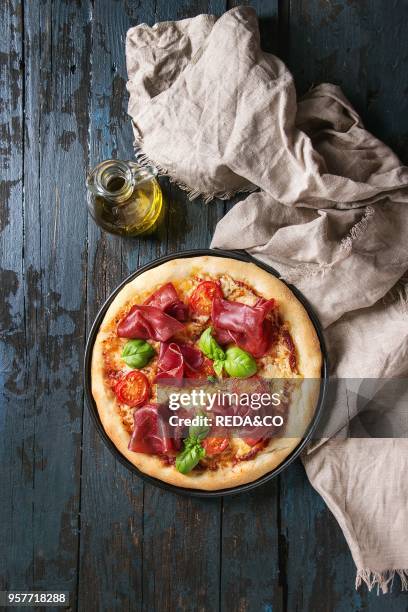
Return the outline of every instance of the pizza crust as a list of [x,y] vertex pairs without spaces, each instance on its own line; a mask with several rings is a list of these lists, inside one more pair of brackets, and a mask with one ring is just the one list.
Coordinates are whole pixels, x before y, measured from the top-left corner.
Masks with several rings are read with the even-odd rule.
[[294,437],[283,437],[270,440],[267,446],[249,461],[240,461],[234,466],[220,467],[215,471],[192,472],[187,475],[180,474],[173,465],[167,466],[156,456],[133,452],[128,450],[130,436],[124,427],[117,408],[114,394],[104,381],[103,341],[109,336],[112,326],[120,311],[137,296],[139,302],[143,302],[152,292],[165,283],[180,281],[191,275],[204,273],[212,275],[227,274],[236,280],[248,283],[254,290],[265,298],[277,298],[282,317],[290,326],[290,332],[297,349],[298,372],[305,378],[315,379],[308,384],[306,397],[302,397],[301,407],[296,408],[296,402],[290,406],[287,431],[305,432],[313,417],[319,396],[322,359],[320,344],[314,327],[304,307],[284,283],[255,264],[222,257],[202,256],[198,257],[173,259],[139,275],[123,287],[108,308],[94,343],[91,367],[92,392],[102,424],[107,434],[118,449],[130,462],[143,472],[170,484],[187,488],[210,490],[226,489],[254,481],[279,466],[302,440],[302,435]]

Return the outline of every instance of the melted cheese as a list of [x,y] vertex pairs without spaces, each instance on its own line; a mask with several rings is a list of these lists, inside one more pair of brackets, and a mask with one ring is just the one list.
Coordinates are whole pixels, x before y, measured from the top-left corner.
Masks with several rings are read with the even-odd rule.
[[238,301],[247,305],[252,306],[255,304],[258,299],[258,297],[256,293],[252,291],[249,287],[232,279],[229,275],[222,275],[219,279],[224,296],[228,299],[232,301]]
[[232,437],[230,441],[230,445],[233,450],[234,455],[239,458],[245,455],[249,452],[251,451],[252,447],[246,443],[243,439],[235,437]]

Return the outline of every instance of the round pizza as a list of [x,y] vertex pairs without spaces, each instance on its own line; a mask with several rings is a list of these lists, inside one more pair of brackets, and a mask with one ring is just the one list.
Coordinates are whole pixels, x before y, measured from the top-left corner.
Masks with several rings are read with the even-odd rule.
[[[122,287],[109,306],[97,333],[92,352],[91,379],[93,397],[104,429],[118,450],[142,472],[170,484],[186,488],[206,490],[222,490],[254,481],[277,467],[298,446],[313,418],[319,397],[322,360],[321,348],[316,331],[304,307],[283,282],[255,264],[218,256],[198,256],[172,259],[142,273]],[[260,398],[275,398],[273,413],[258,410]]]

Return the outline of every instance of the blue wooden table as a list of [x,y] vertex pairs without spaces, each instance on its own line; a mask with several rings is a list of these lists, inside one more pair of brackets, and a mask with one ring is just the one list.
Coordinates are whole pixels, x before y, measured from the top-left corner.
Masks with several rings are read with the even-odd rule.
[[[82,365],[86,335],[101,303],[123,278],[142,264],[164,254],[188,248],[207,247],[216,224],[231,204],[191,202],[175,187],[163,182],[169,206],[165,226],[156,240],[125,240],[103,234],[87,216],[84,179],[87,169],[106,157],[132,157],[131,126],[125,110],[127,104],[124,41],[127,28],[138,23],[184,18],[204,12],[220,14],[235,4],[219,0],[55,0],[2,0],[0,21],[1,97],[0,110],[1,200],[1,378],[5,389],[1,409],[1,472],[0,569],[2,589],[61,589],[71,592],[71,608],[86,612],[95,610],[172,611],[184,610],[349,612],[354,610],[407,611],[408,599],[395,583],[393,593],[385,598],[354,589],[355,568],[341,531],[319,496],[310,488],[300,463],[295,463],[276,480],[246,496],[205,501],[182,498],[143,483],[116,461],[101,441],[83,404]],[[408,8],[406,2],[375,0],[262,0],[250,2],[259,12],[264,49],[278,53],[293,71],[300,94],[313,83],[328,81],[340,84],[372,130],[408,161]]]

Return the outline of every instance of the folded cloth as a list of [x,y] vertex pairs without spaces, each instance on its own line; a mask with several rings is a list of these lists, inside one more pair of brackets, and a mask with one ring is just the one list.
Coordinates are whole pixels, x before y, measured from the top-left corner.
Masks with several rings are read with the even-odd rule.
[[[150,161],[188,191],[191,197],[228,197],[237,192],[259,189],[234,206],[218,224],[211,245],[216,248],[243,249],[277,269],[284,279],[296,284],[313,305],[325,329],[333,375],[342,378],[388,378],[408,375],[408,316],[406,286],[401,278],[408,268],[408,168],[403,167],[391,150],[364,129],[361,119],[337,86],[325,84],[313,88],[297,103],[293,79],[282,61],[261,51],[256,13],[250,7],[239,7],[218,18],[204,15],[183,21],[137,26],[128,31],[126,46],[130,96],[129,107],[139,160]],[[407,588],[408,566],[408,442],[404,439],[331,439],[322,444],[316,444],[302,456],[308,477],[335,515],[345,535],[357,567],[356,587],[364,581],[370,589],[375,585],[385,593],[397,572],[403,588]]]

